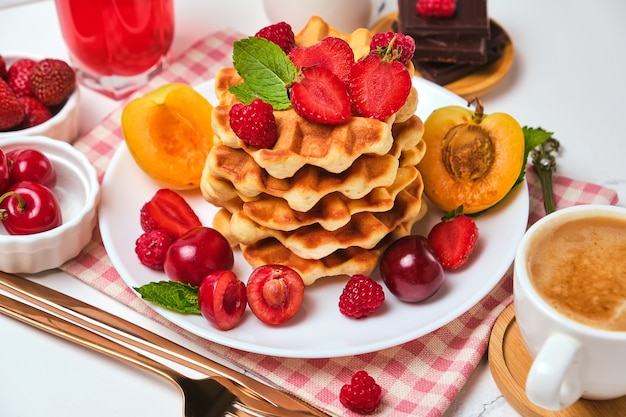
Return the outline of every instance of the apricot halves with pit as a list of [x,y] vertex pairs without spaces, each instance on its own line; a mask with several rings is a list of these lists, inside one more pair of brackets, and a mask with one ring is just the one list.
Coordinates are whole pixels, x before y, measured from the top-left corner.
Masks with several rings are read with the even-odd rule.
[[424,192],[434,205],[447,212],[463,206],[463,213],[475,213],[490,208],[504,198],[517,181],[524,162],[524,138],[522,128],[514,118],[504,113],[482,114],[482,106],[478,103],[475,111],[459,106],[446,106],[433,111],[424,124],[423,138],[427,148],[426,153],[418,166],[424,181]]
[[213,134],[211,123],[212,106],[206,99],[189,85],[171,82],[129,102],[124,108],[121,117],[122,131],[129,150],[135,161],[145,173],[165,187],[178,190],[198,188],[206,158],[212,146]]

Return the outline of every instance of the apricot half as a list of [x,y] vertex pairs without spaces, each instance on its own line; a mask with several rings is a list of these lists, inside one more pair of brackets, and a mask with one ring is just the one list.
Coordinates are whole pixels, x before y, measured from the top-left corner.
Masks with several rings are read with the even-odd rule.
[[206,99],[189,85],[176,83],[169,83],[129,102],[122,111],[121,124],[125,141],[131,154],[138,165],[145,173],[167,188],[182,190],[198,188],[204,164],[213,142],[213,131],[211,125],[212,106]]
[[434,110],[424,124],[423,138],[427,148],[426,153],[418,166],[423,177],[425,195],[439,208],[447,212],[463,206],[463,212],[469,214],[479,212],[491,207],[504,198],[514,185],[520,174],[525,157],[523,129],[514,118],[504,113],[482,114],[482,106],[478,103],[475,111],[459,106],[448,106]]

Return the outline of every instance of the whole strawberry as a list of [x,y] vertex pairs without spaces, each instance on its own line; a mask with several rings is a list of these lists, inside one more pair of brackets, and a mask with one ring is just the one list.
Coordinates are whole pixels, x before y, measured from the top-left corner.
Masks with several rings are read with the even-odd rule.
[[36,64],[35,60],[28,58],[22,58],[13,62],[8,69],[7,78],[7,82],[16,96],[32,96],[32,91],[29,78],[31,71]]
[[465,264],[474,250],[478,240],[479,232],[477,225],[472,218],[461,214],[455,216],[451,219],[445,219],[435,225],[428,234],[428,240],[438,260],[445,269],[455,269]]
[[52,116],[50,109],[34,97],[24,96],[26,97],[18,97],[18,100],[24,108],[25,116],[19,127],[21,129],[26,129],[43,123],[51,118]]
[[357,372],[352,376],[350,384],[346,384],[341,388],[340,395],[340,401],[347,409],[363,414],[369,414],[374,412],[380,406],[382,389],[366,371],[362,370]]
[[135,247],[135,252],[142,264],[152,269],[161,271],[164,270],[164,262],[167,251],[174,239],[163,229],[155,229],[144,233],[136,240]]
[[74,71],[65,61],[51,58],[47,58],[40,61],[34,66],[30,74],[29,78],[33,95],[45,105],[50,107],[58,105],[64,102],[72,93],[76,87],[76,76]]
[[229,112],[230,126],[239,138],[249,145],[261,148],[268,148],[273,146],[277,139],[277,128],[272,106],[257,98],[252,101],[248,106],[240,103],[233,105]]
[[12,129],[20,124],[23,120],[25,116],[24,110],[21,104],[9,86],[4,80],[0,79],[0,131]]
[[419,0],[416,5],[416,13],[423,17],[446,18],[452,17],[455,13],[456,9],[457,0]]
[[6,62],[4,58],[0,55],[0,79],[7,80],[7,75],[8,77]]
[[411,60],[415,51],[415,42],[412,37],[399,33],[390,31],[386,32],[380,32],[373,35],[370,45],[370,51],[374,52],[380,55],[385,53],[387,49],[391,46],[393,58],[397,60],[406,66]]
[[385,298],[382,286],[368,276],[358,274],[351,277],[346,284],[339,299],[339,308],[341,313],[349,317],[358,319],[366,317],[380,308],[383,303]]
[[294,33],[290,25],[285,22],[280,22],[275,24],[265,27],[258,31],[255,35],[257,37],[263,38],[275,43],[287,54],[295,47],[295,38]]

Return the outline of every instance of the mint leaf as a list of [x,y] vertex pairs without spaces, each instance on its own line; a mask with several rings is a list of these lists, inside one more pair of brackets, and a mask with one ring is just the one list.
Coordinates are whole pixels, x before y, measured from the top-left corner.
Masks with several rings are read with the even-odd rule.
[[141,295],[143,299],[161,307],[165,308],[178,313],[199,315],[201,314],[198,303],[198,288],[190,285],[175,281],[162,281],[158,282],[151,282],[140,287],[133,288]]
[[551,137],[554,134],[541,128],[532,128],[525,125],[522,129],[523,131],[525,144],[524,157],[524,162],[519,176],[515,184],[517,184],[523,181],[525,174],[528,156],[532,150],[543,143]]
[[297,73],[297,68],[281,48],[274,43],[260,37],[248,37],[234,42],[233,63],[240,76],[244,79],[243,85],[240,84],[229,89],[238,99],[247,104],[257,97],[272,105],[277,110],[287,109],[291,106],[286,87],[295,80]]

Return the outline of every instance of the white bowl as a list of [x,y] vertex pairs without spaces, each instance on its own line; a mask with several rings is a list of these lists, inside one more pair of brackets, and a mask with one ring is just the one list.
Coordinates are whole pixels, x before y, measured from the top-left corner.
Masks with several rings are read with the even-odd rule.
[[[0,147],[4,142],[4,138],[19,136],[44,136],[71,143],[78,137],[79,121],[78,112],[80,97],[80,93],[78,85],[77,86],[60,111],[47,121],[39,125],[30,128],[12,131],[6,131],[0,132]],[[15,53],[2,53],[2,57],[6,60],[7,70],[14,61],[23,58],[29,58],[38,61],[46,57],[40,56]]]
[[67,143],[47,137],[39,136],[17,136],[1,140],[0,147],[5,153],[20,148],[34,148],[44,153],[51,161],[56,171],[57,177],[56,184],[52,189],[60,204],[62,213],[62,225],[48,231],[29,235],[10,235],[0,224],[0,270],[11,273],[35,273],[58,267],[67,261],[77,256],[90,240],[97,221],[97,209],[100,199],[100,187],[95,169],[83,154]]

